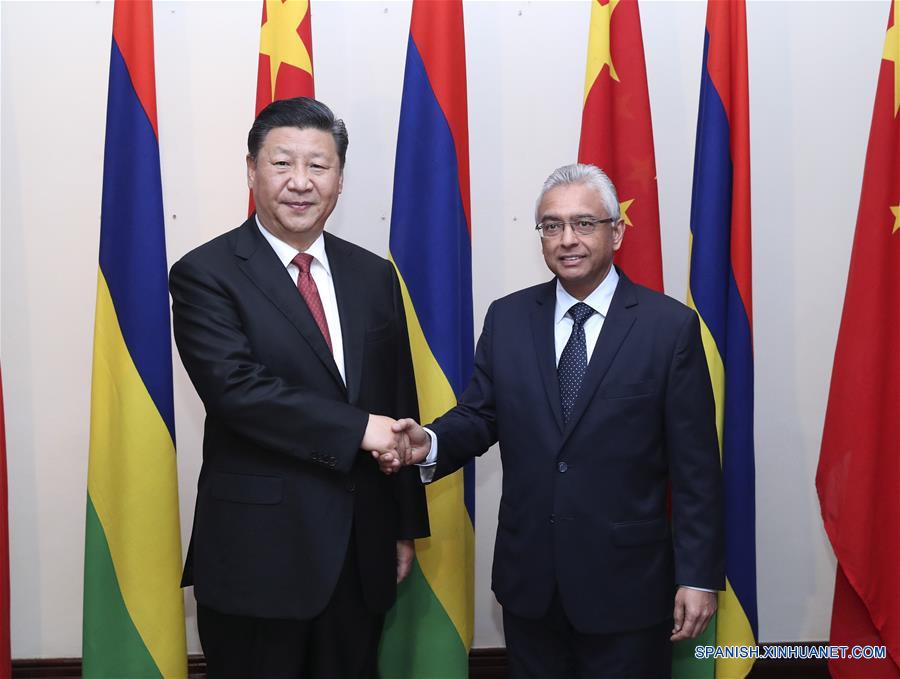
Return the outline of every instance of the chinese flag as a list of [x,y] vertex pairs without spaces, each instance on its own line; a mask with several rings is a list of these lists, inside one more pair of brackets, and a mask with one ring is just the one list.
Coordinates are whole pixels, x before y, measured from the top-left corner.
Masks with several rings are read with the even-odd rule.
[[[263,0],[255,115],[273,101],[301,96],[314,98],[314,89],[310,5],[309,0]],[[249,213],[253,214],[255,207],[251,194]]]
[[832,677],[900,677],[900,532],[896,529],[900,522],[900,116],[900,0],[893,0],[879,75],[844,306],[835,356],[816,483],[825,527],[838,561],[830,643],[849,646],[869,644],[886,645],[889,658],[882,661],[864,660],[829,661]]
[[615,261],[631,279],[638,283],[659,291],[663,290],[657,183],[651,118],[639,10],[637,0],[592,0],[581,134],[578,162],[594,164],[604,170],[616,186],[622,215],[627,228],[622,247],[617,253]]

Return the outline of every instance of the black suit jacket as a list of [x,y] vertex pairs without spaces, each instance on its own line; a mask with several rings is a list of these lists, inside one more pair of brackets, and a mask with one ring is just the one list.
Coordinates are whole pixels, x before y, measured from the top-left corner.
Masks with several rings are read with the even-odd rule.
[[[501,605],[520,617],[537,618],[546,612],[556,588],[569,618],[579,632],[597,634],[640,629],[672,617],[675,583],[710,589],[724,589],[724,549],[721,480],[713,398],[696,313],[671,298],[633,284],[622,274],[589,364],[581,391],[567,425],[562,420],[554,345],[555,280],[510,295],[491,304],[477,347],[473,377],[458,406],[432,424],[439,443],[435,479],[448,474],[499,440],[504,471],[493,567],[493,589]],[[671,481],[671,522],[667,514],[667,489]]]
[[374,460],[359,448],[370,413],[400,417],[417,415],[416,393],[399,282],[389,262],[326,232],[325,241],[340,315],[347,382],[345,387],[327,345],[293,281],[252,219],[189,253],[172,267],[170,278],[175,339],[185,368],[206,408],[203,452],[192,538],[185,567],[184,584],[194,584],[197,601],[223,613],[271,618],[308,619],[323,611],[337,582],[354,526],[365,602],[373,611],[386,611],[396,596],[396,539],[427,536],[428,526],[424,494],[412,471],[391,478],[380,473]]

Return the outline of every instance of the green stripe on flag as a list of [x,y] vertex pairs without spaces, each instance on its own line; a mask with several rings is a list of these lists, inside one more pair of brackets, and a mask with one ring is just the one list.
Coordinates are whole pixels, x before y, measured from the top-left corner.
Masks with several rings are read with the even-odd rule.
[[381,679],[442,679],[468,676],[468,655],[455,627],[431,588],[416,559],[409,575],[399,588],[397,601],[386,617],[385,628],[379,655],[379,671]]
[[100,679],[123,678],[133,679],[158,678],[162,676],[134,625],[123,600],[103,527],[88,495],[85,546],[84,609],[83,628],[83,677]]
[[694,639],[690,639],[674,643],[673,649],[672,679],[715,679],[715,662],[714,658],[695,659],[694,649],[698,646],[716,646],[716,625],[717,615],[714,615],[710,620],[707,628],[703,634]]

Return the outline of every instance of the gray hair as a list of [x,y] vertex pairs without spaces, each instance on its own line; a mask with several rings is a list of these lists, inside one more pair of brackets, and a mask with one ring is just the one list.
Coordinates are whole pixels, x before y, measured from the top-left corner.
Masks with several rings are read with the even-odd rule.
[[609,177],[599,168],[593,165],[579,163],[560,167],[553,171],[545,181],[535,204],[535,222],[540,220],[539,210],[542,201],[547,192],[556,187],[577,184],[584,184],[596,190],[600,195],[601,200],[610,218],[615,219],[614,224],[620,220],[620,209],[616,189]]

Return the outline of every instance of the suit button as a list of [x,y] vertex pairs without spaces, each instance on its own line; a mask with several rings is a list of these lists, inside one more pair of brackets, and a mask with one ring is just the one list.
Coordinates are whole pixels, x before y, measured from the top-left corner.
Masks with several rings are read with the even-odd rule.
[[555,522],[555,515],[553,514],[551,514],[549,518],[549,523],[554,524]]
[[564,473],[568,470],[568,466],[566,462],[563,461],[558,463],[558,470],[560,473]]
[[354,482],[348,482],[346,486],[347,491],[351,493],[355,492],[356,488],[356,486]]

